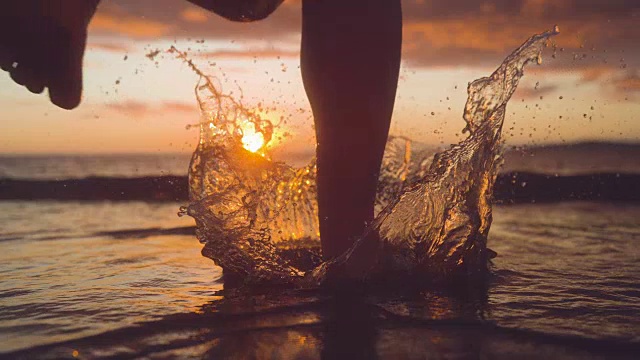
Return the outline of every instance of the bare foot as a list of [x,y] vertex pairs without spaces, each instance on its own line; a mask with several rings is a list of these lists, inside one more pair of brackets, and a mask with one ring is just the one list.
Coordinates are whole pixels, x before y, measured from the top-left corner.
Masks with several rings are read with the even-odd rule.
[[80,103],[82,92],[82,63],[86,41],[88,24],[95,11],[99,0],[10,0],[0,6],[0,66],[2,70],[7,71],[15,82],[24,86],[33,93],[42,93],[48,87],[51,101],[60,108],[73,109]]

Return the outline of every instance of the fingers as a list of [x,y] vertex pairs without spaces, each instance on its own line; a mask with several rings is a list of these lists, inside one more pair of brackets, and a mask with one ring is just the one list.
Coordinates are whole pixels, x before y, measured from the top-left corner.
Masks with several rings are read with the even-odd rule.
[[52,69],[49,73],[48,86],[50,99],[56,105],[62,108],[70,110],[78,106],[81,100],[82,90],[82,64],[86,40],[86,33],[74,34],[65,33],[61,35],[63,37],[58,50],[51,53],[53,56],[51,63]]
[[16,83],[20,85],[24,86],[31,92],[36,94],[40,94],[44,91],[45,85],[43,77],[38,75],[32,68],[23,64],[12,63],[9,66],[8,63],[2,63],[1,66],[3,70],[9,72],[11,79]]
[[31,93],[39,94],[43,92],[45,87],[44,83],[44,79],[38,75],[34,68],[28,66],[24,64],[17,64],[16,67],[11,66],[10,71],[10,75],[13,80],[18,84],[26,87]]
[[0,60],[0,68],[5,71],[10,72],[13,68],[14,61],[13,60],[9,60],[5,61]]
[[13,81],[20,85],[25,85],[26,80],[27,76],[26,75],[26,71],[22,68],[24,67],[17,66],[19,67],[12,68],[10,71],[10,75]]
[[24,86],[26,86],[29,91],[35,94],[39,94],[43,92],[45,87],[43,78],[39,76],[32,72],[28,72],[25,76],[25,82]]
[[72,26],[64,26],[46,17],[35,16],[31,19],[29,28],[24,28],[24,24],[13,21],[12,26],[0,23],[0,68],[9,73],[14,82],[25,87],[32,93],[42,93],[46,86],[49,90],[49,96],[53,104],[64,109],[72,109],[78,106],[81,100],[82,88],[82,63],[86,40],[86,29],[77,28]]
[[23,62],[17,63],[8,52],[0,52],[0,68],[5,71],[9,72],[10,76],[14,82],[27,88],[30,92],[38,94],[43,92],[45,86],[43,77],[39,75],[34,67],[30,66]]
[[44,92],[45,80],[38,68],[36,59],[40,56],[26,45],[17,45],[14,39],[6,39],[7,35],[5,33],[0,46],[0,68],[5,71],[9,72],[10,76],[14,82],[27,88],[30,92],[38,94]]
[[5,71],[10,71],[14,62],[15,57],[13,53],[3,46],[0,46],[0,68]]

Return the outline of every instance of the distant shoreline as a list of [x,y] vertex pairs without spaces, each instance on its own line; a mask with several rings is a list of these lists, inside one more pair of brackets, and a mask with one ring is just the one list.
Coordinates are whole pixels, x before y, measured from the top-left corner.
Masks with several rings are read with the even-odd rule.
[[[70,201],[133,201],[156,202],[188,202],[188,176],[154,176],[150,177],[116,178],[102,177],[92,177],[80,179],[52,180],[42,180],[0,179],[0,200],[38,201],[43,200]],[[540,203],[572,201],[640,202],[640,174],[608,173],[562,176],[521,172],[499,174],[494,191],[494,199],[497,204]]]
[[[540,144],[514,144],[506,143],[505,152],[518,151],[522,149],[529,150],[545,149],[548,150],[558,150],[601,147],[605,148],[618,147],[632,149],[640,151],[640,139],[637,141],[604,141],[588,140],[576,142],[565,143],[559,142]],[[193,153],[189,151],[178,151],[174,152],[164,151],[152,152],[154,151],[145,151],[143,152],[121,152],[71,153],[33,152],[22,153],[18,152],[0,152],[0,158],[23,157],[113,157],[142,156],[174,156],[189,157]],[[414,142],[415,147],[437,151],[449,147],[449,144],[442,145],[426,144],[419,142]],[[285,152],[295,158],[303,156],[308,157],[313,156],[313,150],[302,150],[298,151]],[[283,151],[276,151],[276,153],[286,153]]]

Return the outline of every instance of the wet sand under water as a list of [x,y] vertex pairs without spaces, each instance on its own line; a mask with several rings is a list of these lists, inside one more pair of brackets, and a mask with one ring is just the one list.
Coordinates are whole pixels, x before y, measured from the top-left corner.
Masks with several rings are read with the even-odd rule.
[[[221,294],[220,269],[198,254],[201,247],[192,235],[161,235],[156,229],[189,225],[188,219],[173,217],[178,204],[116,203],[57,203],[1,202],[0,220],[7,225],[0,235],[0,310],[1,358],[70,358],[76,350],[82,358],[182,358],[187,357],[222,358],[332,358],[341,352],[384,358],[514,358],[631,358],[640,351],[640,263],[637,243],[640,239],[640,206],[632,204],[579,203],[537,204],[496,207],[490,245],[498,253],[489,282],[467,284],[454,290],[432,289],[376,294],[340,302],[315,291],[284,291],[277,289],[275,293]],[[43,219],[39,224],[30,221],[34,218]]]

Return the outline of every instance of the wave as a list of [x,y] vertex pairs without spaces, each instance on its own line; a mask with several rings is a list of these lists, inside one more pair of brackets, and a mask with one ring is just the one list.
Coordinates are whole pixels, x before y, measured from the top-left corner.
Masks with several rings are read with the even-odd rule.
[[183,226],[185,227],[161,228],[151,228],[131,229],[112,231],[107,231],[94,233],[95,236],[102,236],[111,237],[117,239],[146,238],[154,236],[184,235],[195,235],[196,226]]
[[80,179],[48,180],[30,179],[10,179],[6,178],[0,179],[0,200],[50,200],[73,201],[99,201],[103,200],[114,201],[178,202],[188,201],[188,182],[186,176],[160,176],[158,177],[139,177],[135,178],[115,177],[91,177]]
[[[92,177],[81,179],[49,180],[15,179],[0,179],[0,200],[22,200],[31,201],[46,200],[69,201],[133,201],[156,202],[188,202],[188,181],[186,176],[161,176],[156,177],[121,178],[103,177]],[[608,173],[598,173],[562,176],[527,172],[511,172],[498,175],[494,190],[494,200],[499,204],[543,203],[569,201],[640,202],[640,174]]]

